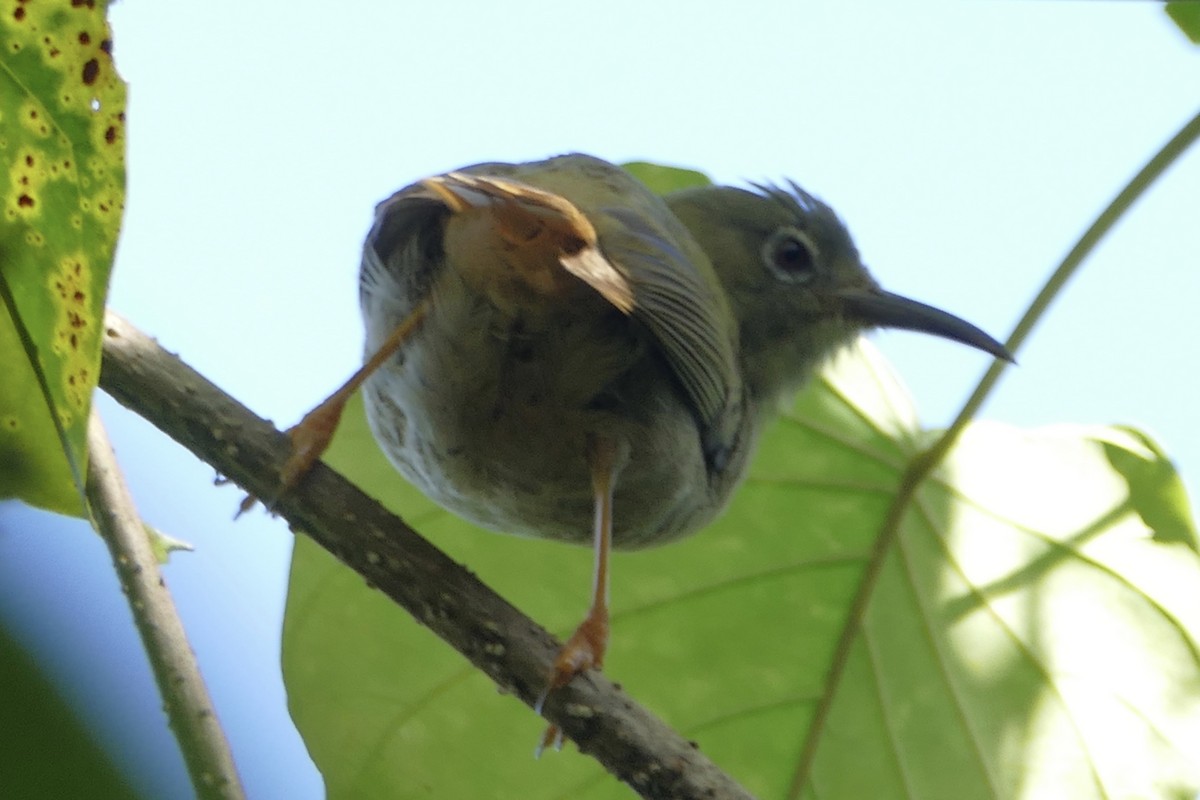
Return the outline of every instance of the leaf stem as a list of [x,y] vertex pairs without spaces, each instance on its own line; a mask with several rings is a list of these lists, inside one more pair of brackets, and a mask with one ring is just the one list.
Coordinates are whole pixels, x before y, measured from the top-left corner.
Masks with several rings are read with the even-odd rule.
[[[1015,354],[1082,263],[1134,204],[1179,157],[1200,138],[1200,113],[1197,113],[1159,150],[1106,207],[1064,258],[1018,322],[1005,344],[1009,352]],[[925,474],[938,463],[985,401],[1008,364],[997,360],[989,368],[951,425],[931,450],[934,457]]]
[[[818,702],[786,796],[794,800],[809,786],[822,731],[827,723],[853,648],[858,641],[865,616],[887,559],[899,535],[900,526],[918,489],[945,456],[991,393],[1008,363],[995,359],[951,425],[930,448],[913,456],[903,473],[849,610],[848,617],[835,648],[824,690]],[[1005,344],[1009,352],[1015,354],[1082,263],[1132,206],[1175,161],[1200,138],[1200,116],[1199,112],[1148,161],[1101,213],[1059,264],[1017,324]]]
[[204,800],[243,800],[245,796],[230,749],[220,725],[180,619],[162,577],[148,533],[136,509],[120,471],[109,439],[97,412],[93,408],[88,425],[89,459],[86,487],[93,522],[107,544],[164,701],[164,708],[185,760],[197,798]]

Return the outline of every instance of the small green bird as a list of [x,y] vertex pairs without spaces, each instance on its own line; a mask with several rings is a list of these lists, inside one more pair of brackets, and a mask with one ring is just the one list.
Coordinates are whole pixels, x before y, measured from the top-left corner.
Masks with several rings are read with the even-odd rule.
[[[1005,347],[971,324],[938,309],[882,290],[866,270],[844,225],[829,207],[796,186],[702,187],[658,197],[621,168],[593,157],[574,154],[526,164],[482,164],[415,183],[381,203],[365,245],[359,281],[368,361],[355,377],[292,431],[296,449],[284,481],[294,483],[325,447],[347,396],[364,381],[368,421],[384,452],[401,473],[440,505],[478,524],[504,532],[593,544],[596,564],[592,609],[556,659],[547,692],[602,661],[608,640],[608,558],[610,547],[639,548],[692,534],[719,514],[744,475],[761,431],[788,394],[798,389],[827,356],[870,327],[891,326],[941,335],[1009,360]],[[551,726],[542,744],[559,743],[559,732]]]

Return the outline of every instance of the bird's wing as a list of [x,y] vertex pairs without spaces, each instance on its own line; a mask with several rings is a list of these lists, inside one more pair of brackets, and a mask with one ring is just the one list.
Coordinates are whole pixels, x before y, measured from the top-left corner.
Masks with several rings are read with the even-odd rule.
[[[600,231],[599,242],[603,255],[631,286],[634,300],[633,316],[643,322],[659,343],[706,432],[722,426],[722,420],[737,397],[737,372],[734,349],[735,321],[729,315],[715,278],[701,271],[706,267],[684,253],[678,244],[644,215],[624,207],[609,207],[594,215]],[[725,439],[725,431],[710,431]]]
[[402,318],[427,294],[437,271],[445,260],[441,221],[448,213],[442,200],[416,184],[397,192],[377,205],[375,222],[365,239],[359,280],[360,302],[365,310],[372,304],[392,318]]
[[487,207],[497,234],[512,245],[530,249],[549,248],[565,269],[586,283],[624,313],[632,313],[634,306],[633,290],[628,280],[599,252],[597,232],[585,214],[563,196],[526,183],[499,177],[454,172],[425,180],[419,184],[442,200],[454,214],[470,208]]
[[[669,215],[667,207],[620,169],[605,164],[613,172],[597,191],[590,185],[574,194],[592,193],[587,213],[564,195],[505,175],[454,172],[419,182],[410,191],[410,197],[427,201],[435,197],[452,213],[487,207],[497,234],[515,246],[551,249],[565,270],[593,289],[615,307],[645,325],[666,357],[696,415],[709,457],[719,462],[734,437],[738,421],[728,413],[740,395],[735,357],[734,325],[712,270],[690,238],[686,245],[673,239],[690,236],[680,225],[675,232],[654,220],[652,212]],[[630,190],[638,194],[628,206],[624,203]],[[588,183],[577,179],[572,186]]]

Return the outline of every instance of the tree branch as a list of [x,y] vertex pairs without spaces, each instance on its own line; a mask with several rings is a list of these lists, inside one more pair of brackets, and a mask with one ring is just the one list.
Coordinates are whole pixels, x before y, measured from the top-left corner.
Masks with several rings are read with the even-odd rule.
[[109,549],[152,668],[170,725],[176,736],[198,799],[207,800],[239,800],[245,796],[231,753],[171,596],[166,588],[149,536],[130,496],[100,417],[94,408],[88,423],[88,458],[86,493],[93,522]]
[[[297,490],[280,497],[273,510],[403,607],[507,691],[532,707],[544,687],[560,644],[548,633],[372,499],[320,463]],[[279,471],[289,451],[289,439],[111,311],[106,316],[101,387],[121,403],[142,416],[253,495],[268,498],[276,493]],[[615,687],[607,678],[593,670],[549,695],[543,714],[588,754],[645,798],[751,798],[747,792],[682,737]]]

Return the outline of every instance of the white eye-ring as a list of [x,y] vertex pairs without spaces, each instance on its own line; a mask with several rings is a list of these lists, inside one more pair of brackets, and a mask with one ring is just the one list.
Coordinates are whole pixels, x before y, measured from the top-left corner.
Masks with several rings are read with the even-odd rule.
[[819,253],[817,246],[807,234],[795,228],[785,227],[774,232],[764,244],[762,256],[766,265],[782,279],[794,283],[805,283],[814,277]]

